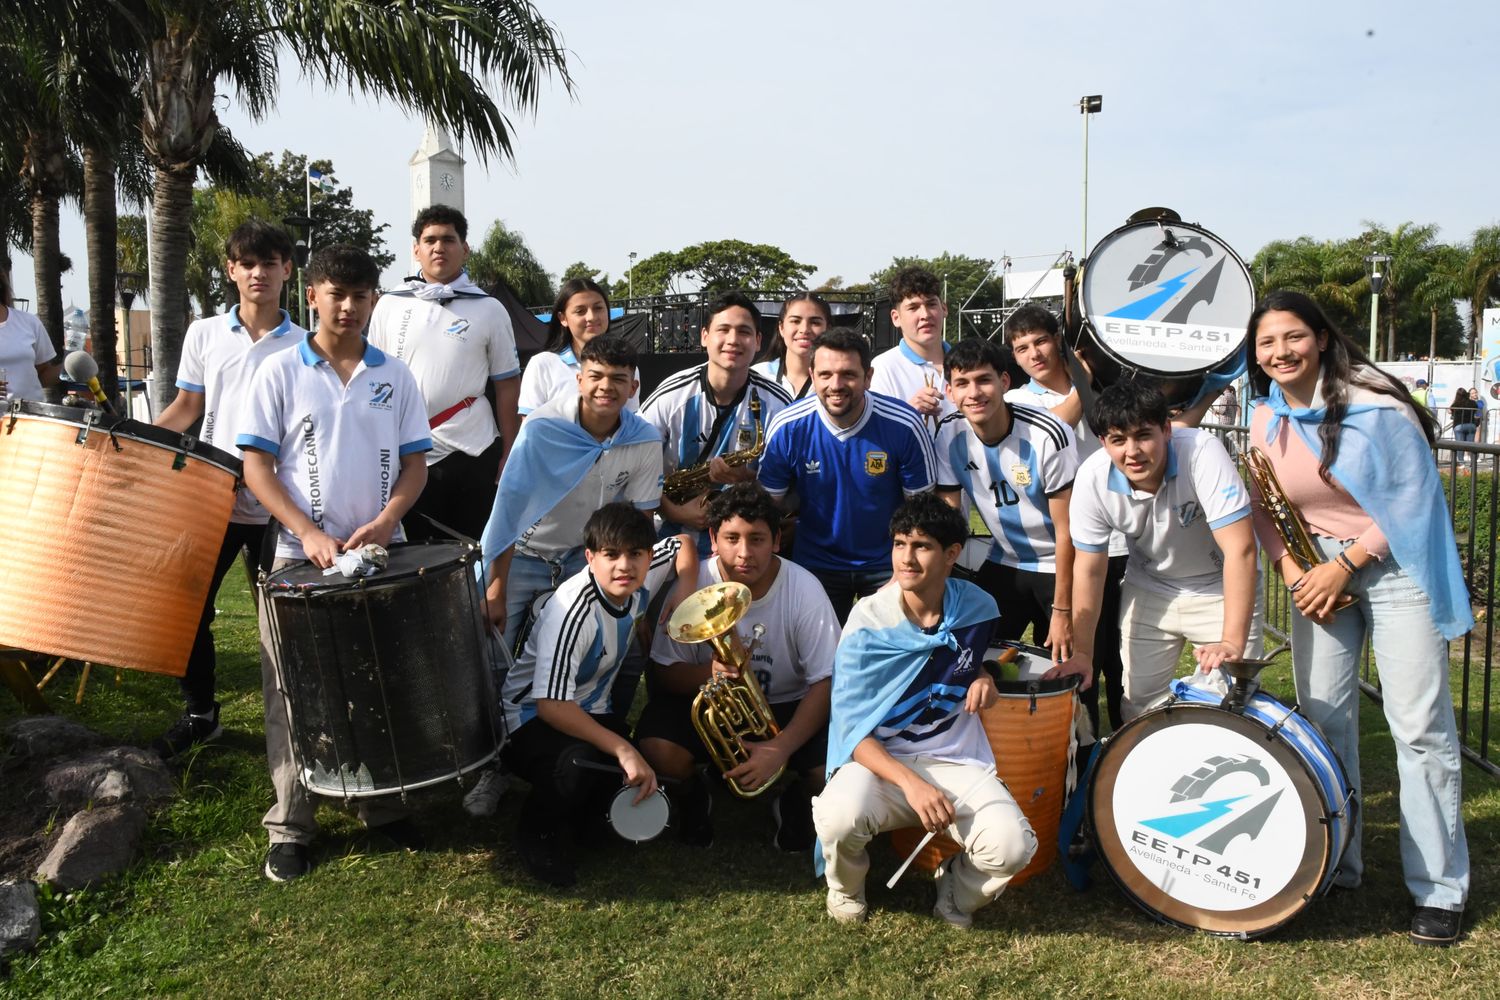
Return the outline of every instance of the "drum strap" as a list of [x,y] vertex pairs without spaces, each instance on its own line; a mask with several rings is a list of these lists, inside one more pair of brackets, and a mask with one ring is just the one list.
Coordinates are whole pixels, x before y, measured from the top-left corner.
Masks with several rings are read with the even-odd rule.
[[474,404],[479,397],[471,396],[438,413],[429,419],[429,429],[436,429],[456,415]]
[[1100,756],[1101,743],[1096,742],[1086,747],[1079,747],[1079,753],[1088,755],[1082,776],[1064,808],[1058,830],[1058,850],[1064,873],[1070,884],[1078,891],[1086,890],[1092,883],[1091,869],[1095,856],[1093,844],[1089,837],[1081,836],[1094,765]]

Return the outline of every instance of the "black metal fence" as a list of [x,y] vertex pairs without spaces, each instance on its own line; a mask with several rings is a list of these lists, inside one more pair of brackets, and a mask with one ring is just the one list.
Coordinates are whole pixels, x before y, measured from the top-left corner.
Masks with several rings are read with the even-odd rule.
[[[1500,513],[1495,500],[1500,459],[1500,446],[1440,439],[1433,452],[1445,486],[1461,560],[1477,622],[1472,632],[1450,644],[1450,661],[1458,674],[1451,674],[1456,701],[1457,722],[1463,756],[1490,774],[1500,777],[1500,766],[1492,741],[1493,667],[1495,658],[1496,542]],[[1288,648],[1293,605],[1269,562],[1264,566],[1266,583],[1266,656],[1271,656]],[[1218,434],[1237,458],[1243,456],[1248,440],[1248,426],[1205,423],[1201,426]],[[1376,703],[1382,699],[1378,675],[1367,643],[1363,657],[1361,687]]]

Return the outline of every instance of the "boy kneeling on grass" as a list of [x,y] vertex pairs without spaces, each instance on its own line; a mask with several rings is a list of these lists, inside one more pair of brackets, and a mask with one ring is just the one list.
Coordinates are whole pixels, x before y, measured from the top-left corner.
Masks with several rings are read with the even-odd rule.
[[693,590],[697,577],[697,551],[689,535],[677,535],[658,542],[651,518],[628,502],[607,503],[588,518],[584,529],[585,569],[564,581],[541,609],[521,655],[506,679],[501,698],[510,737],[503,752],[506,765],[533,786],[521,809],[516,841],[522,863],[530,875],[551,886],[567,887],[577,883],[570,832],[591,829],[579,823],[596,804],[603,815],[603,797],[613,778],[573,764],[575,759],[618,765],[625,785],[638,789],[637,803],[656,792],[657,776],[627,736],[627,705],[611,703],[612,684],[629,648],[632,628],[642,626],[641,648],[649,648],[656,621],[641,621],[653,599],[676,576],[679,585],[664,606],[663,617]]

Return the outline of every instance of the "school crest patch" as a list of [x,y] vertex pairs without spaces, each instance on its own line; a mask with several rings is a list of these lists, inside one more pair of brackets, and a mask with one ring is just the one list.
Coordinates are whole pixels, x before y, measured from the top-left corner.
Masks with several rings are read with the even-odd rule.
[[887,471],[888,463],[888,454],[882,451],[872,451],[865,454],[865,470],[867,475],[874,476],[882,475]]

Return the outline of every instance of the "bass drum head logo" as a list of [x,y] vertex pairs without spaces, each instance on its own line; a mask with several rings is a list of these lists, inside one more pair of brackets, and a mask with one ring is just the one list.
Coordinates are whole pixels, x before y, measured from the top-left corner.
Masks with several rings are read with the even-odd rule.
[[[1107,793],[1111,817],[1100,832],[1101,846],[1116,876],[1141,899],[1170,920],[1208,930],[1221,929],[1203,915],[1279,908],[1275,898],[1292,886],[1295,905],[1317,884],[1327,857],[1317,857],[1319,816],[1311,813],[1302,789],[1312,784],[1305,772],[1289,770],[1278,742],[1250,736],[1252,724],[1214,709],[1169,709],[1172,723],[1150,728],[1138,742],[1114,749],[1125,753]],[[1239,725],[1210,724],[1216,717]],[[1110,768],[1104,765],[1098,778],[1105,778]],[[1101,804],[1095,788],[1095,809]]]
[[1152,222],[1123,227],[1103,239],[1085,264],[1080,295],[1082,310],[1100,341],[1114,353],[1138,367],[1169,374],[1197,371],[1212,367],[1241,348],[1254,304],[1254,287],[1247,268],[1227,246],[1206,231],[1183,223],[1163,224]]

